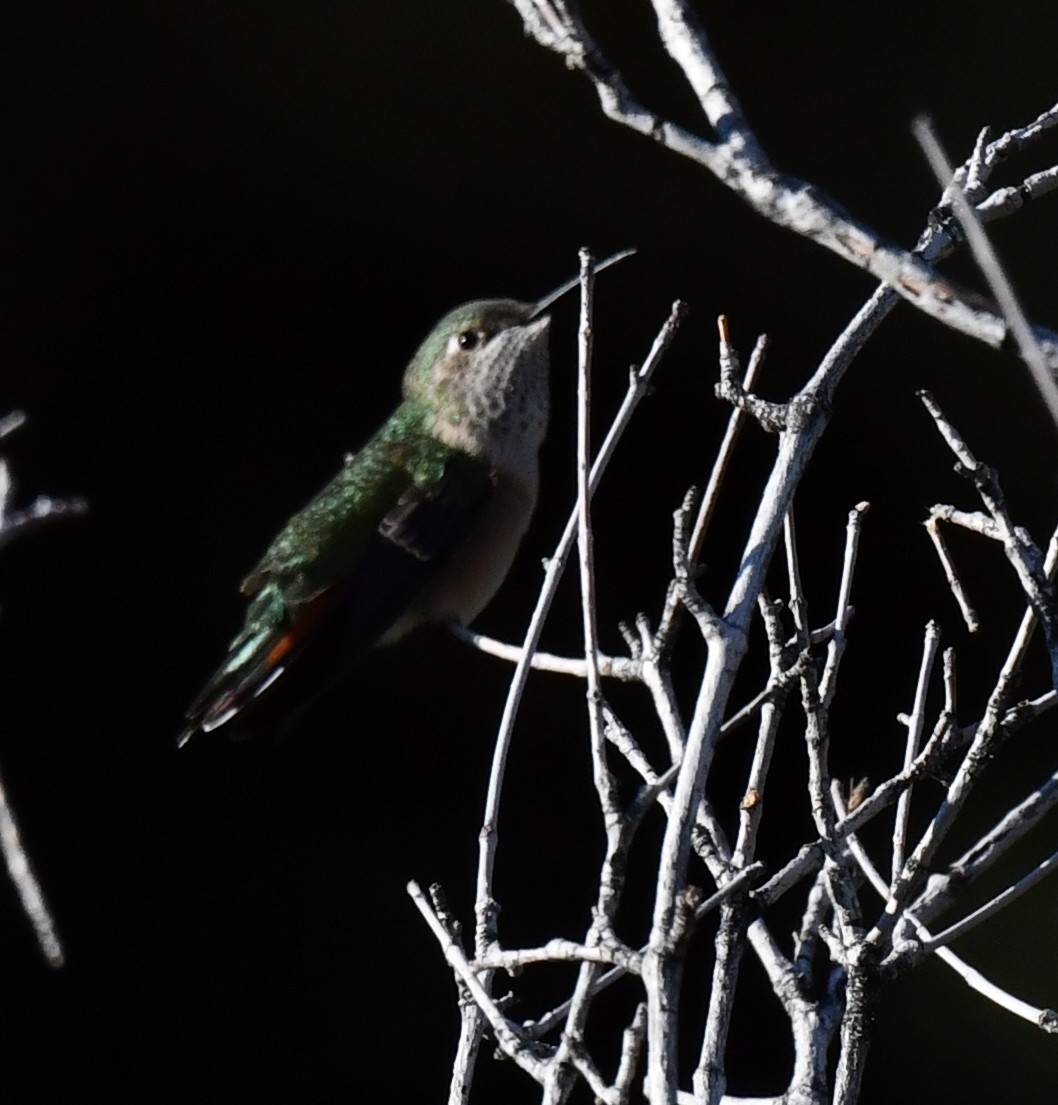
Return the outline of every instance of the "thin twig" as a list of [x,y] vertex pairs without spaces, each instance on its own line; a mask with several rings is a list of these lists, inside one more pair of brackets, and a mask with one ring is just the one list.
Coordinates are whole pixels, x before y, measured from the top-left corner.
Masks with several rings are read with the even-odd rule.
[[945,189],[974,258],[999,304],[1005,319],[1016,341],[1021,355],[1029,369],[1040,395],[1054,422],[1058,426],[1058,389],[1053,378],[1055,367],[1049,360],[1021,307],[1015,292],[972,205],[968,201],[953,174],[950,164],[928,118],[920,115],[915,121],[912,129],[938,181]]
[[407,884],[407,891],[438,941],[447,960],[460,982],[472,997],[477,1009],[484,1015],[504,1052],[541,1084],[546,1076],[547,1065],[538,1058],[527,1041],[520,1037],[519,1032],[498,1008],[489,993],[479,980],[462,950],[453,940],[417,883],[413,881]]
[[1005,555],[1015,571],[1027,599],[1041,625],[1046,641],[1052,669],[1052,685],[1058,686],[1058,615],[1055,611],[1054,592],[1042,555],[1025,530],[1015,526],[1008,512],[1005,499],[996,474],[987,466],[978,462],[961,436],[944,414],[931,393],[919,390],[918,395],[934,421],[937,428],[959,462],[959,470],[973,480],[976,489],[996,527],[996,536],[1002,543]]
[[841,580],[839,585],[833,627],[819,688],[820,699],[827,710],[831,707],[836,690],[838,669],[846,647],[846,629],[853,611],[851,603],[851,589],[858,553],[863,521],[870,508],[869,502],[859,502],[849,513],[848,517]]
[[922,942],[921,953],[924,957],[938,948],[946,945],[975,928],[1005,908],[1047,876],[1058,869],[1058,851],[1037,865],[1027,874],[984,904],[960,920],[929,939]]
[[[63,965],[65,958],[55,924],[22,842],[13,809],[8,801],[2,781],[0,781],[0,845],[9,874],[17,890],[23,909],[33,928],[41,951],[51,966],[57,968]],[[46,496],[39,497],[24,511],[13,511],[9,505],[14,489],[14,482],[6,461],[0,456],[0,548],[16,537],[22,536],[38,525],[52,521],[66,515],[81,514],[87,506],[82,499],[57,500]],[[0,418],[0,441],[24,426],[26,420],[24,412],[14,411]]]
[[[452,635],[482,652],[512,663],[517,663],[523,654],[523,647],[502,642],[453,621],[446,627]],[[534,652],[530,660],[530,665],[533,669],[585,679],[587,671],[587,661],[581,657],[568,657],[542,652]],[[613,678],[622,682],[635,682],[640,680],[640,666],[636,660],[628,657],[615,657],[600,653],[595,656],[595,665],[600,676]]]
[[[747,414],[739,406],[734,406],[731,413],[699,505],[698,513],[687,545],[686,556],[692,573],[697,569],[707,533],[719,499],[719,495],[731,463],[739,436],[747,421]],[[659,621],[657,636],[659,649],[664,652],[670,644],[682,608],[677,587],[670,586],[666,595],[665,605]],[[742,391],[750,391],[755,387],[768,347],[768,338],[762,334],[757,340],[741,384]],[[720,316],[718,323],[721,344],[720,355],[723,360],[726,350],[731,350],[726,316]]]
[[[926,625],[920,667],[912,712],[907,725],[903,771],[908,772],[918,753],[925,719],[926,696],[940,639],[939,626],[932,620]],[[910,815],[910,805],[913,789],[910,785],[901,794],[897,803],[893,836],[892,879],[894,883],[905,863],[907,834]]]
[[8,871],[19,895],[23,909],[33,928],[41,951],[51,966],[57,968],[63,966],[65,958],[55,925],[40,887],[20,838],[19,830],[2,781],[0,781],[0,844]]
[[970,601],[948,550],[938,523],[938,515],[932,512],[924,525],[936,551],[947,581],[965,622],[968,632],[975,633],[980,629],[980,619]]
[[[1058,1015],[1053,1010],[1033,1006],[1017,998],[992,982],[946,947],[938,947],[933,954],[963,978],[968,986],[1003,1008],[1049,1033],[1058,1032]],[[884,900],[890,890],[853,833],[849,838],[849,847],[854,857],[874,889]],[[906,913],[905,917],[915,928],[921,940],[928,941],[931,937],[928,929],[912,913]],[[835,795],[835,801],[841,803],[840,795]]]
[[976,843],[948,867],[946,873],[933,876],[924,892],[914,903],[915,912],[925,923],[929,923],[953,902],[960,892],[983,875],[1012,847],[1023,839],[1030,830],[1038,826],[1046,815],[1058,805],[1058,770],[1033,789],[1021,802],[1004,813],[994,826],[980,837]]

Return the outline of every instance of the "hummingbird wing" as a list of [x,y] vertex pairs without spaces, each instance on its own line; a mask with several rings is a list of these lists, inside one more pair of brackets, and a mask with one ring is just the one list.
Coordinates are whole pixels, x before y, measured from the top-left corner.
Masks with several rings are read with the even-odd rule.
[[341,471],[306,507],[291,518],[240,588],[250,599],[243,628],[231,643],[227,656],[189,710],[181,744],[197,731],[209,732],[239,716],[282,676],[290,710],[304,705],[334,681],[353,659],[378,641],[453,554],[486,507],[494,487],[490,465],[423,435],[388,433],[386,427],[362,451],[349,459]]

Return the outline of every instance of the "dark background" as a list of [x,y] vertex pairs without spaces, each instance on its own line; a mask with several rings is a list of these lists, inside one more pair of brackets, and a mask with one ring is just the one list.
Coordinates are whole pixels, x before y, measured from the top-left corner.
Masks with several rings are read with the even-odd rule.
[[[457,1027],[453,989],[434,942],[403,892],[407,878],[444,882],[455,909],[469,923],[479,822],[491,745],[510,670],[434,631],[370,662],[286,744],[208,742],[176,753],[181,716],[241,617],[235,585],[279,525],[378,424],[395,402],[402,367],[437,317],[468,297],[507,294],[532,300],[575,270],[577,246],[642,251],[599,281],[596,393],[599,432],[677,294],[694,309],[597,503],[604,646],[619,649],[616,619],[657,611],[668,569],[670,516],[688,484],[703,480],[726,413],[712,398],[715,314],[728,312],[741,349],[766,328],[775,343],[762,390],[779,398],[808,372],[873,286],[864,275],[759,219],[700,170],[601,118],[589,85],[530,43],[502,0],[399,4],[230,2],[16,5],[4,9],[0,410],[24,408],[32,421],[6,446],[25,502],[39,492],[84,494],[92,512],[6,549],[0,586],[0,765],[66,943],[69,966],[53,974],[39,960],[11,888],[0,886],[1,1081],[8,1101],[345,1101],[382,1076],[394,1101],[443,1101]],[[854,368],[798,504],[813,621],[830,618],[847,508],[871,500],[834,760],[836,774],[883,776],[903,755],[896,711],[909,709],[922,624],[937,616],[960,653],[965,721],[975,716],[1016,617],[1015,594],[999,553],[957,541],[986,619],[987,640],[967,640],[918,523],[937,499],[973,506],[912,392],[931,386],[982,457],[999,465],[1019,519],[1044,541],[1055,516],[1055,437],[1018,365],[901,308]],[[929,109],[953,156],[964,157],[980,124],[1021,125],[1053,102],[1058,23],[1039,3],[897,5],[878,8],[710,3],[707,25],[736,90],[776,163],[815,182],[887,236],[911,244],[937,191],[907,130],[914,113]],[[599,846],[578,687],[550,676],[528,694],[510,768],[498,873],[509,942],[583,933]],[[1052,1100],[1058,1062],[1053,1041],[991,1008],[933,962],[886,993],[864,1101]],[[545,497],[509,582],[478,625],[508,640],[521,636],[546,556],[572,500],[573,300],[555,311],[553,427],[543,460]],[[1048,884],[960,947],[976,965],[1038,1004],[1058,1004],[1058,891]],[[697,128],[693,100],[656,46],[647,3],[584,4],[591,26],[645,101]],[[1029,311],[1054,327],[1058,206],[1053,197],[995,231]],[[775,1093],[785,1082],[782,1029],[764,993],[738,1010],[731,1091]],[[773,443],[750,434],[708,558],[710,598],[722,597]],[[979,828],[1053,766],[1053,723],[1044,723],[1007,756],[1005,781],[970,812]],[[524,1075],[485,1060],[480,1100],[537,1100]],[[572,652],[579,628],[572,591],[565,593],[544,643]],[[767,858],[781,863],[803,838],[801,822],[766,839]],[[716,783],[738,793],[746,747],[722,754]],[[650,732],[642,695],[614,694],[627,719]],[[1019,870],[1053,850],[1054,821],[1019,857]],[[802,771],[793,730],[772,779]],[[1015,170],[1054,162],[1054,141]]]

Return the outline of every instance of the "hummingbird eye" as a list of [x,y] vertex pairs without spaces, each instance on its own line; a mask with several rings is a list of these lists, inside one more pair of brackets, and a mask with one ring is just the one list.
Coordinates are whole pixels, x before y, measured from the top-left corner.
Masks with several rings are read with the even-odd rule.
[[459,347],[464,350],[473,350],[479,345],[484,335],[480,332],[467,330],[460,333],[457,338]]

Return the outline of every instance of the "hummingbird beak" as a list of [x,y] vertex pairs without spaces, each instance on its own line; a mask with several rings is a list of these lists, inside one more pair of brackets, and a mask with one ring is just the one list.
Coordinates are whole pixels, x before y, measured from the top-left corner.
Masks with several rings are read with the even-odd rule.
[[[579,275],[567,281],[546,295],[536,303],[530,316],[531,320],[538,317],[557,300],[579,285],[580,281]],[[596,274],[636,253],[635,248],[629,248],[612,255],[593,267]]]
[[538,346],[546,354],[548,343],[551,318],[549,313],[533,318],[518,328],[521,336],[520,347],[527,350]]

